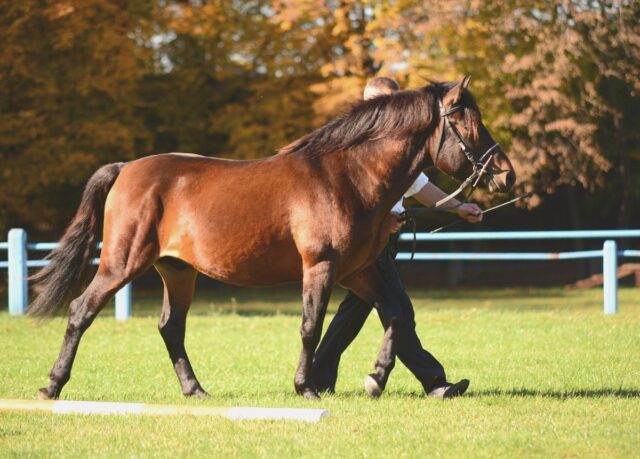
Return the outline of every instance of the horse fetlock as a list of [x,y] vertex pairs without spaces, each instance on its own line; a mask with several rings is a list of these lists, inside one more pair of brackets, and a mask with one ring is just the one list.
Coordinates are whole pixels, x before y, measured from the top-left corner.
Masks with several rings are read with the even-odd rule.
[[307,387],[301,388],[296,387],[296,393],[304,398],[308,400],[320,400],[320,397],[315,389],[311,387]]
[[60,388],[60,391],[64,385],[69,381],[71,373],[70,368],[69,370],[61,369],[54,367],[51,371],[49,375],[50,383],[49,387],[55,386]]

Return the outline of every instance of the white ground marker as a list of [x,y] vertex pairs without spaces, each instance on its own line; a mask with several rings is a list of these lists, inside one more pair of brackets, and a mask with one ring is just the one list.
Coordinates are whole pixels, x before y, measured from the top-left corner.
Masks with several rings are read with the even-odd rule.
[[111,415],[123,415],[127,414],[163,416],[171,415],[214,416],[222,417],[232,420],[290,420],[312,422],[318,422],[323,418],[329,416],[329,411],[322,409],[276,408],[242,407],[220,407],[177,405],[162,405],[138,403],[86,401],[52,401],[30,400],[0,399],[0,412],[38,412],[58,414],[88,414]]

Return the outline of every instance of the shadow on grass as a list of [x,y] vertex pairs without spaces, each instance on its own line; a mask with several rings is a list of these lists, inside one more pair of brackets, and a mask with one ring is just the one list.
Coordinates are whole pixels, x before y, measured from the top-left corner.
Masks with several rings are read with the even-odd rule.
[[475,391],[469,392],[467,396],[476,398],[489,397],[500,397],[527,398],[532,397],[553,398],[561,400],[576,398],[603,398],[607,397],[622,398],[640,398],[640,389],[634,389],[612,388],[590,389],[576,389],[564,391],[544,390],[537,390],[522,388],[518,389],[510,389],[506,390],[500,389],[495,389]]
[[[595,389],[577,389],[565,391],[543,390],[538,390],[522,388],[518,389],[498,389],[480,390],[476,391],[472,390],[466,393],[462,398],[508,397],[511,398],[550,398],[562,400],[581,398],[587,399],[610,398],[608,397],[625,399],[640,398],[640,389],[607,388]],[[335,399],[371,399],[361,390],[338,391],[335,393],[322,393],[319,395]],[[397,391],[389,390],[382,396],[406,399],[426,399],[430,398],[424,392],[414,391]]]
[[408,289],[414,299],[433,300],[468,299],[476,300],[493,299],[520,299],[525,295],[534,295],[541,298],[564,298],[571,295],[571,291],[556,287],[539,288],[533,287],[519,287],[511,288],[499,287],[493,288],[466,286],[455,286],[448,289]]

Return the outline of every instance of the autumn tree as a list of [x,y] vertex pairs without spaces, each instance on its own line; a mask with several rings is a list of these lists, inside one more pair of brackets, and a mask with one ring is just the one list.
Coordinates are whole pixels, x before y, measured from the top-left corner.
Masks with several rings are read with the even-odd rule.
[[82,186],[99,165],[172,150],[246,159],[272,155],[277,148],[314,129],[358,99],[367,80],[376,75],[394,76],[404,88],[425,85],[425,79],[456,79],[471,73],[473,92],[479,102],[486,125],[516,163],[520,186],[538,192],[538,202],[558,200],[556,190],[581,190],[579,208],[598,216],[592,208],[615,215],[620,225],[628,225],[638,215],[632,204],[640,195],[637,177],[640,161],[638,131],[640,4],[629,0],[454,0],[443,2],[432,0],[130,0],[28,0],[0,3],[0,232],[11,226],[23,226],[38,234],[55,236],[62,230],[75,210]]
[[640,122],[640,68],[637,64],[640,60],[640,3],[627,1],[561,1],[557,0],[534,8],[514,10],[510,21],[505,21],[506,32],[514,34],[517,29],[523,38],[528,38],[529,44],[506,54],[502,69],[510,78],[505,80],[505,93],[514,108],[515,115],[501,121],[512,133],[512,151],[519,158],[524,177],[530,181],[531,186],[550,193],[562,185],[579,185],[591,192],[601,190],[610,195],[609,210],[618,215],[617,223],[624,227],[632,223],[632,205],[640,196],[640,184],[634,180],[640,170],[640,137],[636,127]]
[[[571,191],[572,197],[576,187],[593,194],[585,205],[600,207],[600,212],[616,215],[618,225],[629,226],[633,218],[632,204],[640,195],[640,186],[632,178],[640,172],[639,138],[635,125],[639,123],[638,94],[640,46],[640,3],[628,1],[534,0],[458,0],[429,5],[427,21],[416,29],[416,35],[423,34],[410,53],[409,67],[427,74],[454,75],[464,73],[473,75],[472,89],[483,109],[484,121],[515,162],[521,188],[536,192],[536,198],[528,202],[535,206],[561,189]],[[579,204],[572,198],[569,207]]]
[[46,233],[63,228],[75,210],[80,192],[88,176],[103,163],[134,159],[138,143],[143,142],[145,136],[135,118],[131,101],[136,89],[136,83],[143,70],[144,49],[136,45],[136,39],[145,33],[143,20],[148,19],[152,7],[151,3],[110,0],[55,1],[51,0],[26,0],[18,2],[0,2],[0,209],[0,226],[4,231],[10,226],[25,226],[37,233]]
[[157,71],[144,79],[150,86],[143,88],[145,104],[144,111],[148,126],[155,134],[155,151],[168,151],[176,149],[204,154],[246,159],[273,155],[278,148],[312,129],[313,111],[312,107],[313,95],[309,90],[310,83],[316,81],[314,64],[310,68],[301,58],[298,39],[271,21],[273,14],[269,1],[181,1],[165,2],[158,16],[159,31],[158,44],[154,50]]

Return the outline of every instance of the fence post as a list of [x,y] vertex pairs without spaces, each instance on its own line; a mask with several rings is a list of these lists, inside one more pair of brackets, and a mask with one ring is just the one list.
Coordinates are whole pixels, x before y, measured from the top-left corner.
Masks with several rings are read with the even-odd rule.
[[603,252],[603,279],[604,301],[604,314],[613,314],[617,313],[618,307],[617,282],[617,245],[615,241],[611,240],[604,241]]
[[115,298],[115,316],[116,320],[128,320],[130,316],[132,307],[132,283],[129,283],[124,286],[116,293]]
[[27,240],[27,234],[25,230],[20,228],[14,228],[9,230],[8,237],[8,281],[9,313],[12,315],[22,315],[26,311],[28,300],[27,265],[27,250],[26,246]]

